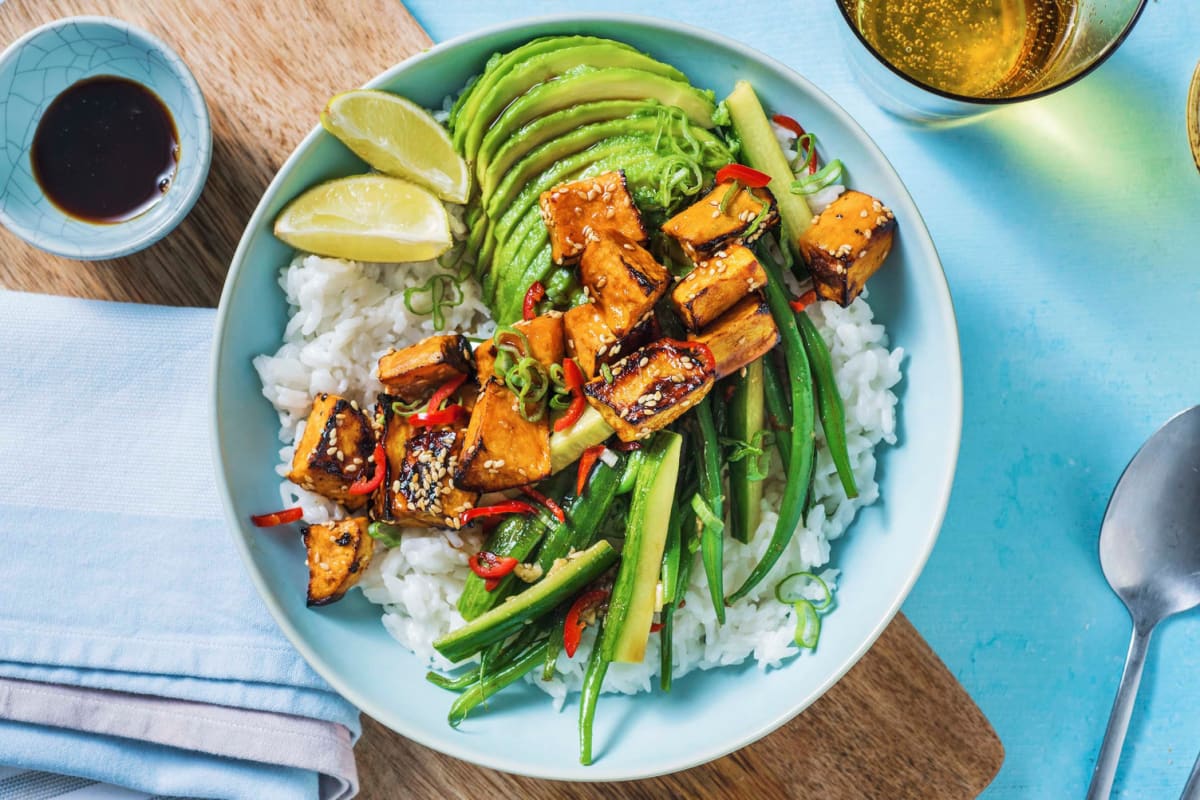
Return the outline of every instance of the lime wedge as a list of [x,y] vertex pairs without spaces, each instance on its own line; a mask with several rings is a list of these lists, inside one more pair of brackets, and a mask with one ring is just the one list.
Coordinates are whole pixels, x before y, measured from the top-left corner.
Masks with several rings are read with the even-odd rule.
[[442,199],[457,203],[465,203],[469,195],[470,182],[467,164],[455,151],[446,130],[421,107],[398,95],[376,90],[353,90],[332,97],[320,117],[322,125],[373,168],[387,174],[408,179],[430,189]]
[[445,252],[451,245],[448,215],[442,202],[426,189],[402,179],[376,174],[368,174],[333,180],[309,189],[290,203],[276,219],[274,231],[278,238],[298,249],[321,255],[367,262],[408,262],[429,260]]

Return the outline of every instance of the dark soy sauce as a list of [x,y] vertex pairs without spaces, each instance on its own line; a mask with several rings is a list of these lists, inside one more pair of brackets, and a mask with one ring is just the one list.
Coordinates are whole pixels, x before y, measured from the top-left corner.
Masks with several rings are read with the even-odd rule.
[[179,145],[175,124],[168,110],[155,94],[139,83],[113,76],[97,76],[72,84],[50,103],[39,123],[32,142],[31,157],[34,175],[46,196],[66,214],[94,223],[118,223],[140,215],[157,203],[169,188],[178,164]]

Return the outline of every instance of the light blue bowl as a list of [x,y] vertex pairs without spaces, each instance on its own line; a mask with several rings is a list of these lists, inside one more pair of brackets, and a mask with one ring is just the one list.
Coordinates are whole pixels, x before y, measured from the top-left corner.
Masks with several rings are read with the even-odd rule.
[[[188,214],[203,190],[211,160],[212,140],[208,109],[198,84],[184,63],[168,46],[148,32],[117,19],[81,16],[59,20],[35,29],[14,42],[0,56],[0,132],[4,137],[0,156],[0,223],[30,244],[57,255],[84,260],[113,259],[148,247],[169,232]],[[33,175],[30,150],[36,127],[49,103],[66,88],[82,79],[103,75],[123,77],[148,87],[158,96],[173,116],[180,146],[177,171],[172,184],[161,200],[146,212],[127,221],[111,224],[90,224],[63,213],[44,196]]]
[[670,21],[624,16],[571,16],[520,22],[452,40],[390,69],[368,85],[401,93],[426,107],[437,107],[482,68],[489,55],[548,33],[592,34],[620,39],[681,68],[698,85],[725,95],[739,78],[751,81],[768,106],[791,114],[819,133],[827,149],[850,166],[849,182],[889,201],[900,223],[899,239],[887,266],[872,281],[872,306],[907,355],[899,409],[899,446],[883,449],[879,472],[883,501],[864,511],[834,549],[834,563],[843,569],[836,609],[825,620],[819,648],[765,674],[752,665],[694,673],[678,680],[669,694],[601,698],[596,723],[596,764],[585,768],[577,763],[576,702],[557,715],[539,689],[518,684],[503,692],[455,731],[445,722],[452,695],[425,682],[423,667],[382,629],[379,610],[354,591],[341,603],[315,611],[305,607],[306,571],[299,537],[265,533],[249,525],[249,516],[279,504],[277,416],[263,397],[250,358],[279,348],[288,308],[276,276],[293,252],[271,235],[272,219],[290,199],[317,182],[363,170],[365,166],[319,127],[302,142],[267,190],[236,252],[219,308],[214,354],[213,430],[219,484],[231,526],[251,576],[284,631],[313,667],[350,701],[397,732],[437,750],[488,767],[544,778],[605,781],[645,777],[688,768],[741,748],[783,724],[818,698],[862,656],[899,609],[933,547],[948,499],[958,451],[962,411],[961,371],[956,324],[944,274],[922,219],[893,168],[858,125],[819,90],[787,68],[732,40]]

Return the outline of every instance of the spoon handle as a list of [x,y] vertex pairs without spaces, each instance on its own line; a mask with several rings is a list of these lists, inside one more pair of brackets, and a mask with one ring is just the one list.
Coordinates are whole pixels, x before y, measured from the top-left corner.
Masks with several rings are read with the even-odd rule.
[[1126,736],[1142,674],[1153,626],[1143,626],[1135,621],[1132,637],[1123,673],[1094,770],[1086,800],[1108,800],[1110,795],[1123,745]]

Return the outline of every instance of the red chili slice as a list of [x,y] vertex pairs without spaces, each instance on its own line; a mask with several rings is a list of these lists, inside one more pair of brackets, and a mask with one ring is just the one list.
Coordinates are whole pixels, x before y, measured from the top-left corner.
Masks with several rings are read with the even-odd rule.
[[805,311],[806,308],[817,300],[817,295],[815,290],[809,290],[803,294],[797,299],[789,302],[790,307],[797,313]]
[[498,580],[511,573],[519,562],[515,557],[498,555],[489,551],[479,551],[469,557],[468,564],[472,571],[479,577],[490,580]]
[[251,516],[251,520],[254,525],[258,527],[272,527],[301,520],[303,516],[303,510],[299,506],[265,514]]
[[584,450],[579,461],[577,481],[577,495],[581,496],[584,492],[587,482],[589,476],[600,455],[605,450],[605,445],[595,445]]
[[584,592],[574,601],[567,614],[565,620],[563,638],[563,646],[568,658],[573,657],[578,648],[583,631],[588,623],[586,619],[587,613],[599,607],[609,597],[610,591],[601,589]]
[[797,120],[787,115],[781,114],[776,114],[771,118],[776,124],[795,134],[798,137],[803,136],[807,133]]
[[551,498],[540,492],[530,486],[523,486],[522,491],[529,497],[546,507],[555,517],[560,522],[566,522],[566,517],[565,512],[559,504]]
[[572,396],[572,401],[565,414],[554,423],[554,431],[559,432],[565,431],[576,423],[582,415],[586,408],[586,400],[583,394],[582,388],[585,381],[582,372],[573,358],[565,358],[562,365],[564,372],[564,383]]
[[428,427],[453,424],[466,420],[468,415],[463,405],[455,404],[440,410],[415,413],[407,417],[408,424],[414,427]]
[[764,188],[772,181],[769,175],[745,165],[736,163],[731,163],[719,169],[714,178],[718,184],[732,181],[736,181],[750,188]]
[[659,622],[653,622],[650,627],[650,632],[653,633],[659,632],[663,628],[663,623]]
[[382,484],[386,468],[385,464],[386,454],[382,442],[376,444],[372,460],[375,467],[371,478],[367,479],[364,472],[350,485],[348,492],[353,495],[366,495],[372,493]]
[[459,516],[460,523],[465,526],[475,519],[513,513],[528,514],[537,514],[536,509],[527,503],[515,500],[484,507],[476,507],[462,511]]
[[456,377],[448,381],[438,388],[432,396],[427,407],[427,411],[432,412],[439,410],[443,402],[450,398],[467,379],[467,374],[461,374]]
[[539,281],[535,281],[529,288],[524,298],[523,305],[523,319],[527,321],[532,320],[536,315],[536,304],[545,298],[546,292],[544,285]]

